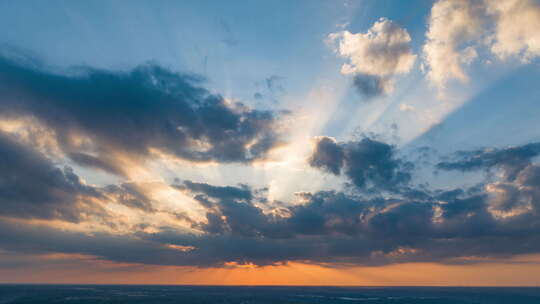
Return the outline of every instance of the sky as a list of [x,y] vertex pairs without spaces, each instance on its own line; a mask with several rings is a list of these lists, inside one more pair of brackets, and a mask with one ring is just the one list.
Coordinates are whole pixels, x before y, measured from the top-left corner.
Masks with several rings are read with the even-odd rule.
[[540,2],[536,0],[228,1],[66,1],[0,1],[0,133],[0,283],[216,284],[221,285],[398,285],[537,286],[540,275],[540,91]]

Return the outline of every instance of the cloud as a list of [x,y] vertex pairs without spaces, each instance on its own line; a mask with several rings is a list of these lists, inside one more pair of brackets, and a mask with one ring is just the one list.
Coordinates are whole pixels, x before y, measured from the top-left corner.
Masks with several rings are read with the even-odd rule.
[[506,180],[512,181],[516,178],[517,174],[530,164],[532,159],[540,154],[540,143],[530,143],[525,145],[494,149],[482,149],[470,151],[461,151],[456,153],[454,160],[441,162],[437,164],[437,169],[448,170],[470,171],[482,169],[490,169],[494,167],[502,169],[505,176]]
[[427,40],[423,48],[425,62],[429,68],[428,73],[429,79],[439,87],[443,87],[449,79],[456,78],[462,81],[467,81],[468,78],[462,67],[463,65],[471,62],[477,55],[475,49],[471,46],[476,43],[483,33],[485,14],[482,0],[442,0],[435,3],[432,8],[428,24],[428,30],[426,34]]
[[195,193],[202,193],[211,197],[225,199],[237,199],[250,200],[252,197],[252,193],[249,187],[245,185],[241,185],[240,187],[226,186],[216,186],[205,183],[198,183],[187,180],[179,185],[175,185],[176,188],[183,190],[188,190]]
[[104,155],[96,156],[81,152],[68,152],[67,156],[74,162],[82,166],[103,170],[103,171],[118,175],[124,175],[123,169],[120,162],[113,157],[109,155]]
[[193,162],[238,162],[247,163],[265,158],[270,150],[283,143],[280,117],[285,113],[253,110],[239,103],[231,104],[219,95],[214,94],[201,86],[202,82],[197,76],[176,73],[152,64],[145,65],[126,72],[120,72],[83,68],[63,74],[51,72],[22,60],[2,57],[0,61],[0,108],[3,118],[33,117],[41,124],[52,130],[61,148],[67,156],[81,165],[98,168],[117,174],[123,171],[121,157],[129,157],[142,161],[153,156],[155,151]]
[[439,88],[444,88],[447,82],[452,79],[457,79],[463,82],[467,82],[469,77],[464,67],[473,62],[478,56],[478,48],[486,47],[494,55],[503,60],[513,57],[518,57],[522,62],[527,62],[540,55],[540,35],[536,29],[540,24],[540,4],[532,0],[503,0],[499,1],[477,0],[440,0],[433,5],[428,23],[427,39],[423,49],[424,62],[427,67],[428,78]]
[[[539,252],[540,233],[540,166],[531,161],[539,152],[537,143],[509,148],[461,152],[464,162],[454,167],[470,170],[496,166],[511,168],[514,177],[487,183],[480,187],[434,190],[408,187],[408,180],[399,180],[402,168],[393,146],[368,138],[353,142],[340,143],[328,137],[317,137],[315,153],[311,160],[313,165],[334,174],[344,173],[360,189],[374,187],[393,190],[385,193],[359,191],[355,194],[338,191],[298,192],[298,202],[279,203],[268,202],[261,192],[246,185],[220,186],[187,180],[173,184],[175,188],[193,197],[207,214],[203,219],[186,218],[195,233],[161,224],[152,225],[151,229],[135,225],[125,233],[99,232],[83,233],[25,222],[29,218],[56,219],[80,222],[93,206],[101,206],[100,202],[108,200],[150,213],[155,212],[152,200],[135,184],[127,183],[98,188],[85,185],[69,170],[60,171],[38,152],[24,146],[8,135],[0,137],[3,177],[0,181],[2,212],[0,223],[0,248],[9,252],[28,254],[58,253],[81,254],[116,262],[158,265],[222,266],[228,263],[267,265],[296,261],[318,263],[369,265],[410,262],[471,263],[476,258],[491,258]],[[80,205],[81,196],[91,199],[95,205]],[[415,191],[413,196],[404,190]],[[115,222],[110,214],[107,220]]]
[[357,91],[361,94],[367,98],[375,97],[381,95],[389,93],[393,90],[393,83],[387,79],[384,79],[378,76],[371,75],[365,74],[356,74],[353,79],[353,84]]
[[68,166],[62,167],[60,162],[54,161],[39,151],[27,145],[16,136],[0,131],[0,216],[12,218],[26,219],[58,220],[73,223],[89,223],[110,226],[117,226],[122,223],[108,207],[112,205],[120,205],[149,214],[159,212],[165,212],[177,217],[189,223],[190,219],[172,211],[157,210],[155,201],[148,194],[142,183],[127,182],[102,186],[89,185],[83,180]]
[[205,183],[198,183],[190,181],[184,181],[184,183],[174,186],[179,189],[187,190],[196,196],[193,197],[206,209],[206,223],[199,223],[192,226],[210,234],[230,234],[234,236],[252,237],[261,235],[270,236],[280,233],[274,229],[275,220],[265,214],[262,209],[254,204],[256,201],[264,203],[264,199],[257,196],[251,188],[245,185],[240,185],[239,187],[227,186],[216,186]]
[[[301,194],[304,203],[285,207],[286,215],[276,217],[275,213],[264,211],[251,202],[231,199],[211,199],[215,209],[221,213],[214,213],[225,229],[204,232],[200,234],[189,234],[172,228],[162,227],[155,232],[136,231],[130,234],[93,233],[89,234],[33,225],[17,225],[8,221],[0,221],[0,247],[12,252],[31,253],[63,252],[90,255],[102,259],[121,262],[159,265],[222,266],[228,263],[267,265],[296,261],[319,263],[370,265],[410,262],[472,263],[477,258],[491,258],[538,252],[540,236],[540,221],[537,204],[522,213],[511,213],[503,219],[493,209],[496,204],[491,197],[492,192],[457,190],[426,192],[426,198],[419,200],[406,200],[398,198],[368,198],[332,191]],[[174,246],[191,249],[178,251]]]
[[[154,198],[138,183],[128,182],[100,187],[87,184],[69,168],[62,169],[38,147],[30,147],[31,140],[1,131],[0,140],[0,248],[9,252],[30,254],[53,253],[83,254],[110,261],[159,265],[222,266],[228,263],[267,265],[296,261],[318,263],[369,265],[409,262],[467,263],[479,258],[506,257],[514,255],[540,252],[540,166],[533,161],[540,153],[540,143],[533,143],[515,147],[464,151],[436,165],[439,170],[478,170],[501,169],[503,177],[469,188],[431,189],[427,186],[413,186],[412,165],[400,157],[397,147],[373,138],[341,142],[325,136],[315,138],[313,152],[308,161],[310,166],[331,174],[344,176],[354,186],[341,190],[297,193],[297,201],[273,202],[249,185],[216,185],[188,180],[176,180],[172,187],[195,199],[203,216],[191,218],[186,214],[175,214],[178,220],[191,226],[191,230],[171,222],[136,223],[122,233],[115,230],[80,232],[36,223],[35,219],[95,225],[94,216],[113,226],[120,222],[105,204],[121,204],[146,215],[157,212]],[[0,61],[0,114],[8,118],[32,117],[54,134],[62,152],[79,164],[122,174],[117,154],[144,159],[152,157],[155,149],[189,161],[249,162],[261,158],[280,142],[279,113],[253,110],[238,104],[233,104],[201,87],[199,80],[191,76],[179,75],[155,66],[144,66],[129,72],[115,72],[86,69],[69,75],[55,74],[10,61]]]
[[[410,198],[401,192],[391,196],[369,198],[333,191],[298,194],[302,203],[265,211],[256,204],[256,198],[243,195],[231,196],[227,194],[231,189],[219,195],[208,196],[203,205],[210,210],[208,222],[218,219],[221,230],[213,230],[210,237],[204,235],[189,241],[183,236],[172,231],[150,235],[153,240],[197,247],[203,255],[209,245],[216,252],[215,257],[224,251],[223,260],[261,265],[280,263],[286,261],[304,261],[376,265],[403,262],[431,261],[449,263],[474,263],[474,258],[505,257],[516,254],[536,253],[540,247],[527,245],[537,241],[540,236],[540,219],[538,209],[540,170],[537,165],[529,164],[519,169],[513,182],[494,182],[483,186],[462,189],[438,190],[412,189],[421,194]],[[321,146],[316,148],[321,157],[312,157],[311,161],[317,164],[324,170],[338,172],[346,166],[345,150],[350,144],[340,144],[331,138],[321,137],[316,140]],[[520,149],[503,150],[499,154],[518,154],[527,160],[534,144]],[[493,165],[504,163],[507,157],[488,155],[490,159],[502,159],[488,162]],[[333,167],[335,160],[344,159],[342,166]],[[206,195],[206,186],[199,191]],[[364,141],[364,145],[371,145],[370,141]],[[227,187],[217,187],[223,191]]]
[[100,214],[104,212],[99,205],[95,203],[98,199],[102,198],[100,193],[94,188],[83,183],[73,172],[69,167],[62,169],[57,168],[52,162],[43,155],[21,144],[9,135],[0,132],[0,215],[24,218],[57,219],[73,222],[78,222],[84,219],[85,215]]
[[360,189],[383,190],[396,190],[401,186],[406,184],[410,179],[409,168],[410,164],[397,158],[395,147],[380,141],[368,138],[363,138],[362,140],[343,143],[337,143],[333,138],[325,137],[319,137],[315,139],[315,146],[312,154],[309,159],[310,166],[317,168],[335,175],[340,175],[342,171],[351,180],[354,185]]
[[149,213],[156,211],[153,206],[153,200],[135,183],[130,183],[126,182],[118,185],[108,185],[99,190],[108,196],[111,200],[134,209],[139,209]]
[[315,140],[315,145],[314,150],[308,161],[310,166],[324,170],[335,175],[339,175],[344,164],[345,157],[343,149],[336,141],[334,138],[328,137],[316,137]]
[[354,34],[346,31],[330,34],[328,39],[338,42],[337,52],[339,55],[348,59],[348,63],[344,64],[341,69],[341,73],[347,75],[355,75],[354,84],[360,93],[368,97],[377,96],[391,92],[393,87],[393,75],[408,73],[414,64],[416,57],[412,52],[410,45],[411,40],[410,36],[406,30],[400,27],[395,23],[385,18],[381,18],[365,33],[360,33]]
[[533,159],[540,155],[540,143],[530,143],[526,145],[495,149],[482,149],[470,151],[461,151],[457,153],[454,160],[441,162],[437,164],[437,169],[448,170],[459,170],[464,172],[478,170],[489,170],[495,168],[500,170],[500,180],[486,184],[485,189],[489,197],[487,210],[494,216],[501,218],[516,217],[517,215],[524,214],[536,213],[538,208],[538,204],[540,197],[540,172],[540,168],[538,164],[533,163]]
[[540,56],[540,33],[537,28],[540,28],[540,2],[533,0],[504,0],[502,1],[485,1],[489,13],[494,16],[495,24],[494,42],[491,46],[491,51],[501,59],[505,59],[512,56],[517,56],[524,62],[529,62],[532,58]]
[[471,263],[476,258],[492,258],[540,252],[540,226],[540,166],[532,161],[540,152],[540,144],[535,143],[514,147],[459,152],[452,161],[438,163],[439,170],[473,170],[499,168],[505,173],[500,179],[477,187],[449,189],[431,189],[411,186],[410,164],[399,158],[396,147],[372,138],[363,138],[357,141],[339,142],[329,137],[318,137],[309,162],[311,166],[336,175],[344,174],[358,190],[347,193],[339,191],[298,192],[298,201],[279,203],[268,201],[260,191],[247,185],[221,186],[187,180],[174,182],[173,187],[193,197],[204,213],[204,217],[194,218],[179,214],[177,219],[191,225],[191,230],[163,223],[132,225],[123,234],[113,229],[85,233],[36,224],[28,219],[58,220],[77,223],[95,223],[90,217],[99,217],[104,222],[114,225],[120,222],[104,205],[110,203],[117,203],[148,214],[157,212],[153,200],[139,184],[129,183],[99,187],[87,185],[70,169],[60,169],[48,158],[13,135],[0,133],[0,165],[3,173],[0,179],[0,248],[11,253],[32,254],[55,253],[82,254],[109,261],[155,265],[185,265],[203,267],[222,266],[232,262],[239,264],[271,265],[295,261],[318,263],[373,265],[410,262]]
[[163,265],[179,264],[182,258],[178,251],[167,247],[162,244],[144,240],[132,235],[118,235],[107,233],[99,233],[89,234],[59,229],[41,225],[20,225],[7,221],[0,221],[1,237],[0,246],[6,250],[14,252],[38,254],[43,253],[71,253],[86,254],[100,259],[121,262]]

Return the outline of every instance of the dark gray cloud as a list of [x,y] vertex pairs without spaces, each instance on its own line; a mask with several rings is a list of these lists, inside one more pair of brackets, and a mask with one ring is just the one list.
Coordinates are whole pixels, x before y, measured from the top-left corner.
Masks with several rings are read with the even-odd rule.
[[[25,225],[18,225],[5,221],[0,221],[0,244],[4,250],[15,252],[36,254],[58,252],[72,254],[85,254],[108,260],[120,262],[166,265],[182,264],[181,252],[168,248],[162,244],[144,240],[132,235],[116,235],[105,233],[99,233],[89,234],[57,229],[45,226]],[[190,262],[185,260],[184,264]]]
[[227,186],[216,186],[205,183],[199,183],[187,180],[182,184],[172,185],[181,190],[188,190],[195,193],[203,193],[213,198],[228,199],[251,200],[252,196],[252,192],[250,188],[246,185],[240,185],[239,187]]
[[358,141],[339,143],[328,137],[316,137],[315,149],[309,159],[309,163],[312,167],[319,168],[333,174],[338,175],[342,172],[348,177],[355,186],[361,189],[382,190],[397,190],[399,187],[408,183],[411,177],[409,172],[411,164],[399,159],[396,155],[396,151],[395,147],[380,141],[366,137]]
[[531,164],[531,165],[526,166],[523,170],[521,170],[517,176],[517,183],[518,183],[524,186],[531,187],[536,187],[540,185],[540,166]]
[[371,98],[384,95],[389,91],[388,85],[389,86],[388,80],[376,75],[360,74],[356,74],[353,79],[353,85],[354,87],[360,95],[364,96],[366,101],[369,101]]
[[507,214],[523,213],[527,214],[537,212],[540,207],[540,164],[529,164],[517,173],[513,181],[504,180],[501,182],[491,184],[489,189],[492,194],[492,197],[490,201],[490,207],[495,210]]
[[[141,226],[126,234],[94,233],[88,234],[29,224],[21,225],[5,217],[55,219],[79,222],[89,211],[102,212],[98,201],[107,199],[148,212],[154,212],[153,202],[137,184],[127,183],[99,188],[87,186],[69,169],[60,170],[38,152],[27,147],[8,135],[1,135],[0,140],[1,170],[0,189],[1,193],[0,248],[10,253],[37,254],[56,252],[90,255],[102,259],[119,262],[161,265],[219,266],[229,262],[269,265],[293,261],[342,264],[375,265],[404,262],[470,263],[475,258],[505,258],[515,254],[540,253],[540,166],[530,163],[516,172],[515,178],[464,189],[432,190],[402,186],[406,181],[395,182],[402,164],[397,160],[393,147],[372,139],[363,139],[357,142],[337,143],[327,138],[319,138],[318,143],[331,146],[316,150],[325,155],[314,162],[324,170],[345,174],[361,189],[375,187],[398,190],[364,196],[360,190],[355,194],[332,191],[298,194],[301,204],[272,204],[260,196],[262,190],[254,189],[246,185],[218,186],[200,182],[177,180],[173,186],[190,195],[206,210],[206,218],[200,222],[179,213],[178,219],[188,223],[200,233],[195,234],[169,227],[152,226],[157,232],[150,233]],[[335,150],[342,151],[342,162],[336,167],[331,166],[336,158]],[[104,220],[114,224],[114,219],[104,216]],[[360,174],[362,183],[352,178]]]
[[213,93],[202,87],[202,81],[197,76],[176,73],[152,64],[144,65],[127,72],[120,72],[83,68],[61,74],[37,67],[24,60],[12,60],[2,56],[0,60],[0,110],[2,117],[31,116],[53,131],[63,151],[78,164],[99,168],[116,174],[122,171],[115,160],[115,153],[142,158],[148,157],[153,149],[195,162],[249,162],[264,158],[269,150],[282,142],[279,129],[279,116],[284,113],[253,110],[239,103],[230,104],[222,97]]
[[437,168],[443,170],[451,170],[470,171],[484,169],[490,169],[496,167],[503,170],[508,180],[514,180],[517,174],[523,169],[530,164],[532,159],[540,154],[540,143],[530,143],[525,145],[505,148],[482,149],[471,151],[460,151],[454,156],[455,160],[441,162],[437,164]]
[[16,136],[0,132],[0,215],[17,218],[58,219],[70,222],[79,222],[91,219],[114,225],[114,221],[103,207],[105,203],[113,202],[148,212],[155,212],[153,200],[146,195],[140,184],[126,182],[116,185],[109,185],[101,187],[86,184],[70,167],[65,166],[61,168],[57,164],[40,152],[22,143]]
[[309,203],[290,207],[289,210],[290,217],[286,219],[289,226],[294,232],[294,234],[313,235],[341,234],[348,235],[353,235],[358,234],[364,227],[363,217],[367,213],[367,209],[372,205],[360,199],[337,192],[319,192],[314,194],[308,193],[301,194],[302,198]]
[[345,155],[343,147],[338,144],[333,138],[327,137],[317,137],[314,150],[308,161],[310,166],[324,170],[335,175],[339,175],[344,164],[345,159]]
[[207,210],[206,215],[206,222],[194,224],[193,227],[211,234],[230,234],[236,236],[250,237],[267,235],[271,236],[278,233],[275,219],[266,215],[261,208],[257,207],[254,202],[264,202],[264,199],[257,197],[257,192],[245,185],[240,185],[239,187],[225,186],[215,186],[204,183],[198,183],[190,181],[184,181],[184,183],[179,185],[174,186],[181,190],[187,190],[193,194],[195,199]]
[[7,134],[0,132],[0,214],[10,216],[26,218],[59,219],[73,222],[77,222],[93,209],[94,212],[100,212],[99,208],[91,200],[100,198],[101,194],[93,188],[82,183],[69,167],[62,169],[57,168],[51,161],[41,154],[21,144]]
[[[214,206],[204,205],[209,211],[208,222],[203,234],[191,234],[165,227],[154,233],[138,232],[126,235],[116,235],[104,233],[85,234],[29,225],[15,225],[7,221],[0,221],[0,247],[9,251],[35,254],[40,253],[57,252],[87,254],[112,261],[161,265],[219,266],[229,262],[265,265],[296,261],[323,263],[374,265],[403,262],[427,261],[447,263],[467,263],[474,262],[470,257],[485,258],[502,258],[517,254],[535,253],[540,250],[540,219],[537,205],[529,212],[499,219],[489,211],[493,201],[484,193],[470,194],[466,191],[452,191],[428,193],[429,199],[414,201],[389,198],[368,199],[339,192],[302,193],[303,204],[286,207],[287,212],[281,216],[265,212],[253,202],[229,197],[222,199],[206,196]],[[212,215],[217,217],[217,224],[211,221]],[[216,225],[217,229],[211,229],[209,225]]]
[[[417,199],[384,197],[370,198],[333,191],[312,193],[298,193],[304,203],[265,211],[258,205],[256,196],[229,195],[247,188],[208,186],[203,186],[192,193],[205,198],[200,202],[207,210],[207,222],[198,224],[206,233],[198,236],[188,235],[171,230],[150,234],[139,234],[139,237],[157,242],[196,247],[188,253],[198,266],[219,265],[226,262],[249,263],[264,265],[293,261],[345,263],[375,265],[402,262],[427,261],[449,263],[471,263],[471,257],[484,258],[508,257],[515,254],[536,253],[540,248],[535,242],[540,239],[540,207],[537,203],[524,213],[511,214],[501,219],[493,210],[509,211],[516,207],[500,208],[499,200],[514,200],[499,191],[493,193],[479,188],[426,191]],[[538,191],[538,184],[534,184],[534,188],[524,189],[524,184],[536,169],[528,168],[519,174],[523,184],[514,186],[518,192],[513,197],[529,197]]]

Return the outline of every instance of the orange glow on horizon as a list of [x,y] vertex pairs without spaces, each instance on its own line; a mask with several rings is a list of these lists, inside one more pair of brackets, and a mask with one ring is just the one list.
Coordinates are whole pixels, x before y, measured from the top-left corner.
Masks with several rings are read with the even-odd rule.
[[21,283],[119,284],[214,285],[244,285],[248,286],[261,285],[338,286],[537,286],[540,275],[540,256],[530,256],[515,259],[506,263],[481,263],[465,265],[448,265],[432,263],[410,263],[381,266],[359,267],[326,267],[313,264],[291,263],[284,265],[259,267],[249,264],[238,267],[234,263],[222,268],[204,268],[169,266],[153,266],[133,264],[122,264],[88,259],[81,265],[71,264],[69,268],[62,264],[55,267],[16,269],[4,269],[0,271],[0,282]]

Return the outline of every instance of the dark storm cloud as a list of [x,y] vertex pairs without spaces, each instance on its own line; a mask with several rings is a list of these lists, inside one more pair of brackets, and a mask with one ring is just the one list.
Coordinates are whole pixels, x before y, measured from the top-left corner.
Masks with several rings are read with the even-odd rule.
[[57,218],[69,221],[76,222],[81,219],[83,207],[92,205],[91,200],[99,198],[100,194],[94,188],[84,185],[68,166],[62,170],[53,165],[50,160],[46,158],[41,154],[21,144],[7,134],[0,132],[0,214],[14,217],[52,219]]
[[63,151],[78,164],[99,168],[114,173],[123,171],[114,160],[115,153],[147,158],[154,149],[194,162],[249,162],[264,158],[269,150],[282,142],[279,129],[279,117],[282,113],[253,110],[239,103],[229,104],[220,96],[212,93],[201,86],[201,80],[195,76],[176,73],[152,64],[141,66],[127,72],[118,72],[85,68],[80,68],[68,74],[53,73],[30,64],[24,60],[12,60],[2,56],[0,60],[0,111],[2,116],[11,118],[30,116],[53,131]]
[[343,143],[338,143],[334,140],[328,137],[316,137],[315,149],[309,159],[309,163],[312,167],[319,168],[333,174],[338,175],[342,172],[349,178],[354,185],[361,189],[369,188],[374,189],[395,190],[399,187],[408,183],[411,177],[409,172],[411,164],[397,158],[395,147],[380,141],[368,138],[364,138],[359,141],[354,141]]
[[437,169],[448,170],[470,171],[482,169],[489,169],[495,167],[503,169],[508,180],[514,180],[517,174],[524,168],[531,163],[532,159],[540,154],[540,143],[531,143],[526,145],[497,149],[483,149],[471,151],[461,151],[455,154],[456,161],[445,161],[437,164]]

